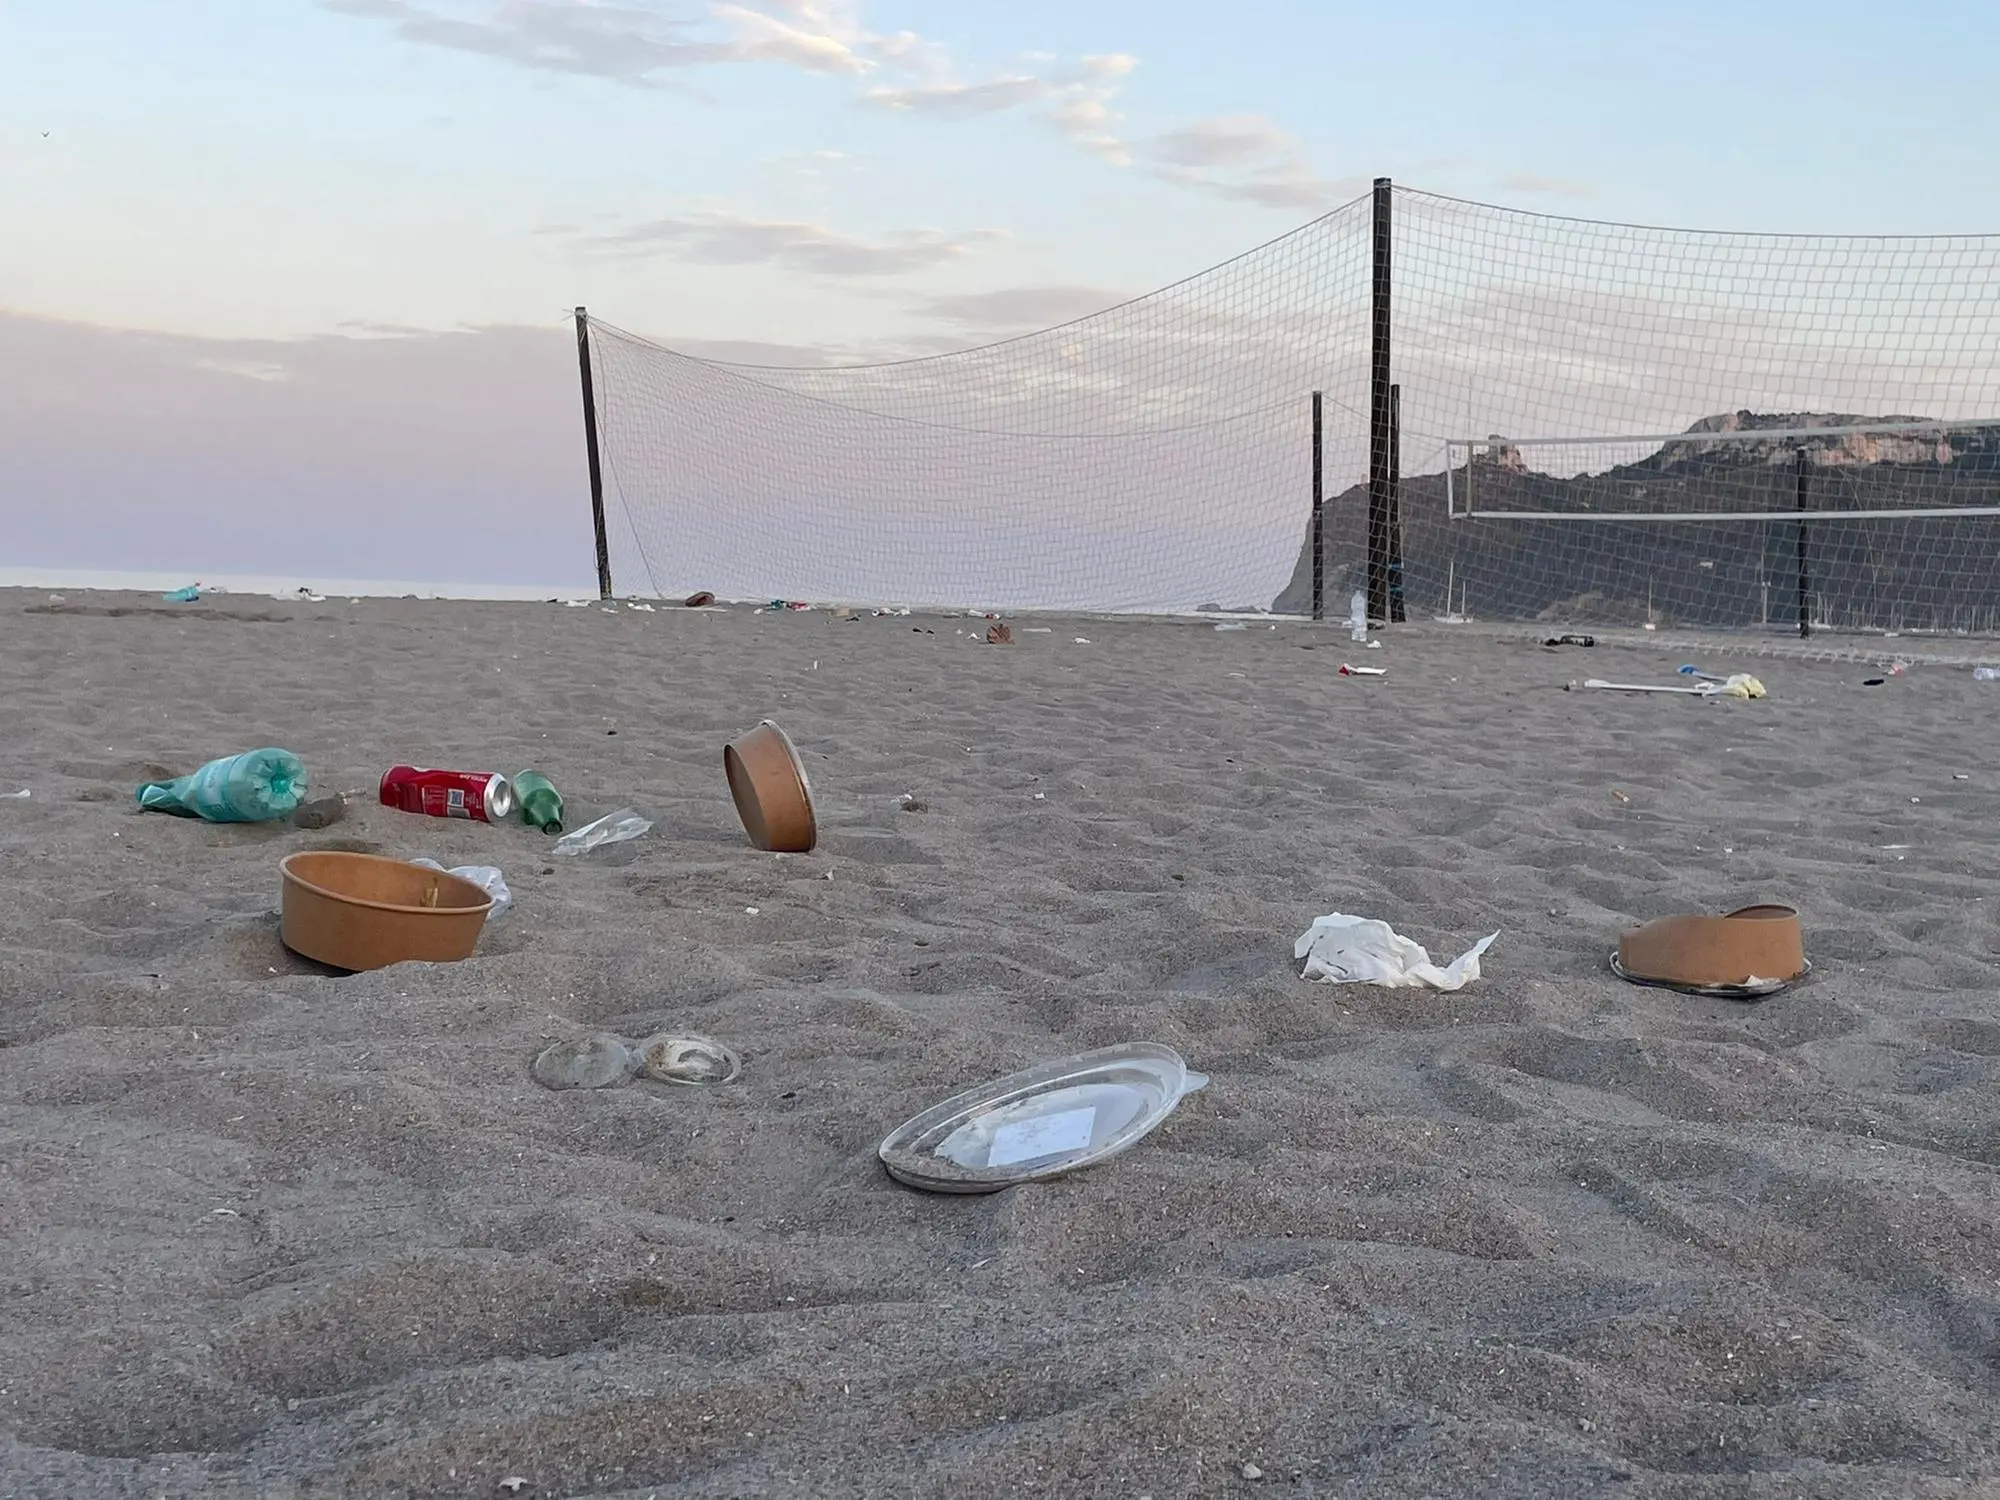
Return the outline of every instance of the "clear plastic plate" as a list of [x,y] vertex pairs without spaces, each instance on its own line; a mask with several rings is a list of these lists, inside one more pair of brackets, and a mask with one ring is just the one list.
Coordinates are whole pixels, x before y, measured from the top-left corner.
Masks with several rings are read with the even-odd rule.
[[891,1176],[908,1185],[935,1192],[984,1193],[1027,1182],[1047,1180],[1101,1162],[1131,1146],[1168,1118],[1182,1097],[1206,1085],[1207,1076],[1192,1072],[1174,1049],[1154,1043],[1128,1043],[1042,1064],[957,1095],[912,1118],[884,1139],[877,1152]]

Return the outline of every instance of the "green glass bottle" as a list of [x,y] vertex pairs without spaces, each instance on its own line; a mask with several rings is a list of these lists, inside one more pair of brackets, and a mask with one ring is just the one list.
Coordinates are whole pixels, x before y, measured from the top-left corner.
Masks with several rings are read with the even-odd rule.
[[522,821],[551,835],[561,834],[563,828],[563,802],[560,794],[548,778],[535,770],[523,770],[512,780]]

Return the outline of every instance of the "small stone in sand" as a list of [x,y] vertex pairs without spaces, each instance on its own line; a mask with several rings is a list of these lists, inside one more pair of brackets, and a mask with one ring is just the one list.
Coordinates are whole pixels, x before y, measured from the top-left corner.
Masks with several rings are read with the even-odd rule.
[[1257,1464],[1245,1462],[1242,1467],[1241,1472],[1244,1479],[1254,1481],[1263,1478],[1263,1472]]
[[312,830],[321,829],[343,820],[346,815],[346,801],[341,795],[311,800],[298,806],[292,816],[292,823],[298,828]]

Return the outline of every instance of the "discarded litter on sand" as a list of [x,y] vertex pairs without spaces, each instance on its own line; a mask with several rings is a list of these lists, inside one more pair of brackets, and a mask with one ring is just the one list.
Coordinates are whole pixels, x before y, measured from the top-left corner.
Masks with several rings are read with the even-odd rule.
[[141,785],[134,794],[141,808],[222,823],[264,822],[290,816],[309,790],[307,770],[297,755],[279,747],[267,747],[211,760],[189,775]]
[[659,1033],[635,1043],[611,1032],[598,1032],[557,1042],[544,1049],[531,1064],[530,1074],[534,1081],[554,1091],[615,1088],[637,1078],[665,1084],[694,1087],[719,1086],[734,1081],[742,1071],[741,1059],[731,1048],[703,1036]]
[[487,918],[489,923],[497,921],[511,908],[512,897],[501,870],[495,866],[466,865],[447,868],[437,861],[425,857],[407,861],[417,866],[444,871],[479,887],[491,897],[494,904]]
[[773,721],[765,720],[724,747],[724,770],[738,814],[753,846],[770,853],[809,853],[817,843],[817,824],[811,788],[801,756],[786,732]]
[[739,1056],[727,1046],[702,1036],[658,1034],[640,1043],[637,1048],[640,1075],[655,1081],[686,1086],[717,1086],[731,1082],[740,1074],[742,1066]]
[[1371,984],[1392,988],[1426,987],[1454,992],[1481,976],[1480,957],[1500,934],[1490,934],[1443,969],[1433,964],[1425,947],[1395,932],[1387,922],[1334,913],[1317,918],[1295,944],[1295,959],[1304,960],[1301,979],[1338,984]]
[[620,808],[557,839],[553,849],[556,853],[574,856],[584,854],[605,845],[637,839],[646,833],[654,824],[630,808]]
[[1660,685],[1613,682],[1594,678],[1585,680],[1581,685],[1586,689],[1639,693],[1683,695],[1706,698],[1721,697],[1740,699],[1754,699],[1767,697],[1767,690],[1760,680],[1749,674],[1738,673],[1725,678],[1715,678],[1704,675],[1691,685]]
[[1166,1120],[1183,1097],[1207,1085],[1207,1076],[1190,1071],[1175,1050],[1155,1043],[1131,1043],[1092,1051],[1033,1067],[956,1095],[906,1121],[882,1141],[877,1152],[890,1176],[907,1185],[940,1193],[988,1193],[1021,1183],[1049,1180],[1103,1161],[1127,1149]]
[[379,783],[378,794],[381,804],[412,814],[495,823],[505,821],[516,810],[512,785],[503,774],[486,771],[464,771],[403,765],[389,767]]
[[1761,681],[1747,673],[1723,675],[1705,672],[1691,664],[1684,664],[1677,669],[1680,675],[1690,677],[1708,686],[1721,695],[1734,697],[1759,698],[1766,696],[1766,690]]
[[297,851],[279,862],[282,881],[280,939],[288,949],[331,967],[357,973],[405,962],[449,963],[471,958],[495,898],[479,885],[432,866],[351,851]]
[[1693,995],[1751,1001],[1774,994],[1812,971],[1804,952],[1798,911],[1788,906],[1768,903],[1741,908],[1719,917],[1702,914],[1677,914],[1655,919],[1625,933],[1609,960],[1614,973],[1634,984],[1677,990]]
[[638,1059],[624,1039],[609,1033],[597,1033],[555,1043],[543,1050],[531,1065],[530,1074],[534,1081],[551,1090],[597,1089],[617,1086],[627,1081],[638,1069]]

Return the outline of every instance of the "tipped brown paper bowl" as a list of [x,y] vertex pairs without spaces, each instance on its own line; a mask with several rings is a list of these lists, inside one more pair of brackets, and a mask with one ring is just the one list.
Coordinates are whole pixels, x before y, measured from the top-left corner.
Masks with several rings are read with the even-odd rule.
[[1758,903],[1720,917],[1687,913],[1658,918],[1624,934],[1612,959],[1613,970],[1631,982],[1729,998],[1753,998],[1775,992],[1811,970],[1803,950],[1799,914],[1788,906]]
[[443,871],[367,854],[324,851],[295,853],[282,860],[282,941],[291,951],[331,967],[353,972],[377,969],[405,961],[454,962],[471,957],[493,902],[488,893],[473,883]]
[[805,853],[816,847],[817,829],[809,782],[793,743],[780,727],[768,719],[724,748],[724,765],[732,795],[749,839],[756,848],[770,852]]

